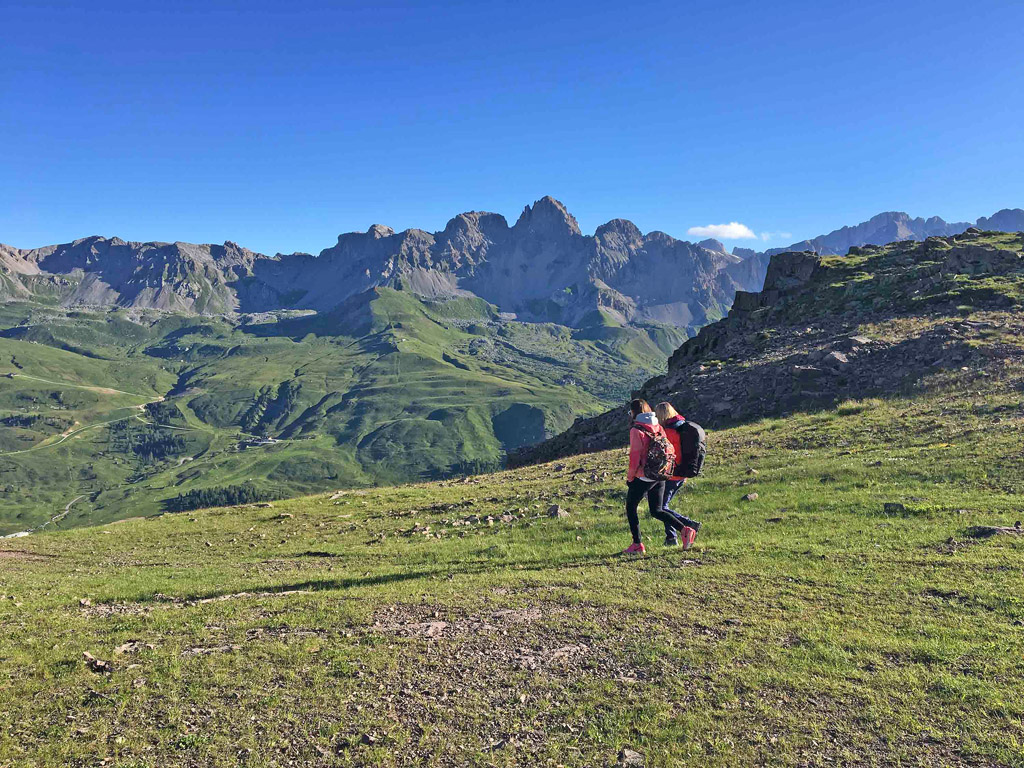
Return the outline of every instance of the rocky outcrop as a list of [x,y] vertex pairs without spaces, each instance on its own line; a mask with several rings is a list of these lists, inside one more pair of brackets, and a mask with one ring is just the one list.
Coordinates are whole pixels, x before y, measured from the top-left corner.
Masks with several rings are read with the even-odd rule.
[[[1024,358],[1024,347],[1001,340],[1024,337],[1024,320],[1015,286],[1024,278],[1024,233],[1009,247],[992,245],[991,237],[979,232],[860,250],[861,261],[824,260],[810,252],[778,254],[771,259],[762,292],[739,292],[727,318],[705,327],[671,356],[667,374],[650,379],[634,394],[653,403],[668,399],[685,415],[710,429],[762,417],[831,406],[845,399],[894,395],[911,390],[930,376],[943,371],[966,376],[998,375],[1006,360]],[[627,419],[621,406],[595,417],[578,420],[569,431],[510,456],[510,463],[517,465],[621,446],[627,437]],[[994,320],[975,321],[956,317],[965,301],[975,310],[999,313]],[[891,329],[881,337],[861,332],[864,325]]]

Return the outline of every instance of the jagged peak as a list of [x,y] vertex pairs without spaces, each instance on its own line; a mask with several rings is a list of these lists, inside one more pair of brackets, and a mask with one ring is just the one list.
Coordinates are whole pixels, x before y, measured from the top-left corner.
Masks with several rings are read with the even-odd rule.
[[489,225],[508,229],[507,221],[503,215],[485,211],[469,211],[458,214],[447,222],[443,232],[448,234]]
[[723,243],[715,238],[708,238],[697,243],[697,245],[710,251],[726,253],[727,252]]
[[367,234],[377,239],[388,237],[394,234],[394,230],[389,226],[377,224],[372,224],[365,234]]
[[548,226],[563,227],[571,234],[580,235],[581,233],[578,223],[575,218],[560,201],[550,196],[544,196],[532,205],[526,206],[516,223],[516,227],[528,227],[532,228]]
[[337,244],[347,241],[366,239],[378,240],[391,236],[395,234],[393,229],[385,225],[373,224],[364,232],[349,232],[338,234]]
[[641,230],[631,221],[621,218],[617,218],[599,226],[594,234],[599,239],[613,234],[622,236],[631,239],[639,239],[643,237]]

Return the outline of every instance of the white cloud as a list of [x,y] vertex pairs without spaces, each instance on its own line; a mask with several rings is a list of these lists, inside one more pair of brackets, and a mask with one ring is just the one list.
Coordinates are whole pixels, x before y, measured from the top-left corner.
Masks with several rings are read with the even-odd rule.
[[757,235],[747,226],[738,222],[730,222],[732,223],[692,227],[688,229],[688,235],[706,238],[727,239],[756,239]]
[[760,236],[763,241],[767,241],[775,239],[790,241],[793,237],[792,233],[786,232],[762,232]]

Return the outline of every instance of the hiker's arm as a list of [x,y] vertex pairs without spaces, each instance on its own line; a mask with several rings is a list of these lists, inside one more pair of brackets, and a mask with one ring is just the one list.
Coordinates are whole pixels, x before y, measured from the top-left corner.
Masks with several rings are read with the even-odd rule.
[[638,429],[630,429],[630,436],[629,465],[627,475],[627,482],[631,482],[639,474],[643,451],[643,438]]

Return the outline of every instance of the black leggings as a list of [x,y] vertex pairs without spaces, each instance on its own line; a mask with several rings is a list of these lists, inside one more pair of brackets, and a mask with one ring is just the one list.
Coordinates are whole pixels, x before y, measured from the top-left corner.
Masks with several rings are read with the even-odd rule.
[[666,529],[681,530],[685,525],[681,518],[676,514],[663,509],[665,486],[665,481],[652,482],[637,478],[627,484],[626,510],[627,518],[634,543],[640,543],[641,539],[638,514],[637,510],[640,502],[646,495],[651,516],[666,524]]

